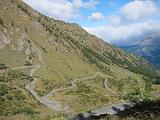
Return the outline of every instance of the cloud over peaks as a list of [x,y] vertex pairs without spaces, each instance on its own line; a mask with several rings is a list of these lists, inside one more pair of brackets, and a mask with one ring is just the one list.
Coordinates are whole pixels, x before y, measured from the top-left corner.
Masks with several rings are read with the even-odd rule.
[[[122,25],[114,26],[110,25],[95,27],[90,28],[88,27],[84,27],[84,29],[85,29],[92,34],[94,34],[110,43],[114,44],[118,43],[119,44],[134,43],[132,42],[133,38],[135,38],[141,36],[145,34],[159,30],[160,30],[160,22],[158,21],[144,21],[146,22],[137,23],[126,25]],[[135,40],[134,42],[136,42]]]
[[136,42],[137,37],[143,36],[149,33],[160,30],[160,17],[159,10],[160,10],[157,3],[153,1],[149,0],[136,0],[131,2],[130,2],[120,7],[117,12],[106,17],[107,21],[105,25],[98,26],[92,27],[84,27],[86,30],[92,34],[96,35],[106,41],[113,44],[118,44],[133,43],[132,41],[134,38]]

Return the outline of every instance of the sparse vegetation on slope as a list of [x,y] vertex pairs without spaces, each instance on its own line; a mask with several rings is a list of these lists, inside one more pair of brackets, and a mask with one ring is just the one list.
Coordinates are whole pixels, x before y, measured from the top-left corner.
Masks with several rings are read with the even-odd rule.
[[25,95],[29,94],[25,91],[25,83],[32,81],[33,79],[29,76],[20,71],[11,70],[0,74],[0,116],[9,116],[19,114],[33,115],[37,113],[37,111],[35,109],[37,106],[30,102],[31,100],[28,99],[32,99],[32,100],[34,99]]
[[[39,96],[45,96],[53,90],[63,88],[67,88],[71,86],[72,81],[81,78],[85,78],[98,72],[112,77],[108,79],[109,87],[108,91],[103,84],[104,78],[98,78],[90,81],[88,80],[76,83],[76,87],[72,90],[68,89],[65,91],[61,91],[50,95],[48,99],[57,99],[61,102],[63,107],[68,106],[68,108],[73,108],[73,113],[75,113],[102,106],[104,104],[112,103],[120,99],[111,99],[111,90],[123,94],[124,90],[130,90],[127,84],[130,84],[130,78],[136,78],[141,84],[146,76],[148,81],[153,81],[157,83],[159,79],[158,73],[156,68],[143,59],[140,58],[127,53],[104,42],[100,39],[88,33],[77,24],[72,24],[57,20],[52,19],[41,14],[33,10],[20,0],[0,0],[0,63],[5,63],[0,65],[1,70],[0,73],[6,73],[6,77],[4,74],[0,77],[3,83],[2,90],[5,86],[10,89],[3,92],[19,92],[20,98],[20,106],[26,107],[22,104],[26,104],[27,110],[22,109],[19,113],[25,113],[34,115],[38,112],[41,117],[48,115],[55,118],[61,118],[62,114],[54,111],[51,112],[48,108],[40,106],[31,95],[30,93],[23,89],[27,82],[31,82],[33,78],[23,73],[23,72],[12,69],[13,70],[8,72],[6,68],[25,66],[40,65],[41,67],[36,71],[35,76],[40,79],[35,84],[35,90]],[[36,109],[31,110],[33,113],[27,113],[27,111],[33,108],[32,103],[36,103]],[[13,107],[10,103],[6,103],[9,107]],[[30,69],[29,68],[25,70],[30,74]],[[8,106],[3,106],[5,111]],[[120,86],[124,83],[124,89]],[[50,112],[48,113],[44,112],[44,109]],[[14,104],[19,100],[14,100]],[[87,106],[82,106],[84,102]],[[74,108],[79,106],[79,110]],[[30,99],[34,102],[29,103]],[[14,112],[14,109],[9,109],[13,112]],[[73,101],[70,100],[74,97]],[[76,100],[78,100],[78,105],[77,104]],[[9,82],[13,80],[15,82]],[[106,95],[107,92],[109,96]],[[82,99],[78,98],[82,97]]]
[[4,64],[0,63],[0,69],[3,70],[1,69],[6,69],[9,68],[5,65],[7,64]]
[[[21,119],[26,119],[26,120],[30,119],[34,119],[45,120],[48,118],[56,118],[62,120],[65,116],[61,113],[57,113],[53,111],[47,109],[38,102],[26,89],[25,86],[29,83],[33,81],[33,77],[32,77],[25,73],[20,70],[15,70],[18,69],[22,69],[20,68],[13,68],[15,69],[4,71],[0,71],[1,72],[0,75],[0,119],[6,120],[10,119],[14,120]],[[41,113],[45,113],[43,112],[46,111],[49,113],[41,115]],[[25,72],[25,65],[23,69]]]

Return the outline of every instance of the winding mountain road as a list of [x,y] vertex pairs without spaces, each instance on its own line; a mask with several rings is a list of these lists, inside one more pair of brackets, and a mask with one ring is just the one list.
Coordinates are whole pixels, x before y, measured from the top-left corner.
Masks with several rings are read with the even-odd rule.
[[71,89],[76,87],[76,82],[84,80],[92,79],[98,76],[99,74],[99,72],[96,72],[95,74],[89,77],[82,78],[73,80],[71,83],[71,86],[67,87],[60,88],[52,90],[50,93],[45,96],[45,98],[47,98],[53,94],[53,93],[64,90]]
[[108,80],[105,78],[104,84],[105,88],[109,90],[110,92],[118,96],[120,95],[108,87],[107,82],[108,84]]
[[[26,84],[26,89],[34,96],[36,100],[40,102],[40,103],[53,110],[58,111],[62,111],[66,108],[62,108],[60,102],[53,100],[49,100],[49,96],[50,96],[56,92],[64,90],[71,89],[75,87],[76,87],[76,82],[78,82],[84,80],[92,79],[98,76],[102,76],[102,77],[106,78],[106,75],[104,75],[100,72],[97,72],[93,75],[89,77],[79,78],[81,79],[76,79],[71,82],[71,86],[67,87],[60,88],[52,90],[50,93],[43,97],[40,97],[34,89],[35,89],[35,85],[38,80],[38,78],[34,77],[34,73],[42,66],[38,65],[33,65],[31,66],[26,66],[16,67],[8,69],[9,70],[23,69],[28,68],[32,68],[30,72],[30,76],[31,76],[35,79],[32,82],[27,85]],[[123,111],[125,108],[125,106],[132,107],[134,106],[134,103],[130,102],[124,102],[122,103],[116,104],[109,106],[104,107],[93,111],[90,112],[92,113],[84,113],[83,115],[87,117],[90,117],[88,116],[92,115],[98,116],[104,114],[108,114],[112,115],[117,113],[116,109],[119,110]],[[108,83],[107,79],[105,79],[104,82],[104,86],[111,92],[117,95],[119,94],[117,93],[108,87],[107,83]],[[158,93],[154,94],[154,96],[159,97],[160,95],[159,91]],[[107,76],[110,77],[112,76]]]
[[8,69],[6,70],[14,70],[21,69],[32,68],[30,72],[30,76],[34,78],[34,80],[30,83],[27,85],[26,84],[26,89],[34,96],[36,100],[40,102],[40,103],[53,110],[57,111],[61,111],[61,106],[59,102],[55,101],[52,100],[52,101],[47,98],[43,97],[40,97],[34,89],[35,88],[35,84],[38,80],[38,78],[34,77],[34,74],[36,71],[37,70],[40,68],[40,65],[34,65],[30,66],[26,66],[16,67]]
[[40,68],[40,65],[36,65],[31,71],[30,76],[32,76],[34,79],[34,81],[30,83],[26,86],[26,89],[30,91],[30,92],[36,99],[37,100],[42,104],[43,104],[47,107],[53,110],[57,111],[61,111],[61,106],[59,102],[55,101],[52,100],[52,101],[47,98],[41,97],[40,97],[34,89],[35,88],[35,84],[38,80],[38,78],[34,77],[34,75],[32,74],[34,74],[36,70]]
[[[91,76],[78,79],[76,79],[71,82],[71,86],[67,87],[60,88],[52,90],[50,93],[45,96],[41,97],[40,97],[34,89],[35,89],[35,85],[38,80],[38,78],[34,77],[34,73],[40,68],[40,65],[33,65],[31,66],[26,66],[16,67],[8,69],[8,70],[12,70],[21,69],[31,68],[30,75],[31,76],[35,79],[30,83],[27,86],[26,84],[26,89],[34,96],[37,101],[38,101],[42,104],[51,109],[57,111],[61,111],[65,109],[66,108],[62,108],[60,102],[53,100],[49,100],[49,96],[50,96],[56,92],[64,90],[71,89],[76,87],[76,83],[80,81],[85,80],[92,79],[98,76],[99,75],[103,77],[105,76],[102,73],[98,72],[97,72],[93,75]],[[105,87],[110,90],[110,89],[105,83]],[[110,91],[114,93],[116,92],[112,91]]]

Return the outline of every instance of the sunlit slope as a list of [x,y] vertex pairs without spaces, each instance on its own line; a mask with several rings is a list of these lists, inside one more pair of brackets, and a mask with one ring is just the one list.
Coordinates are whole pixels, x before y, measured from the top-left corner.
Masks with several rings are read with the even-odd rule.
[[[125,82],[135,78],[142,83],[144,78],[148,80],[157,79],[158,77],[157,70],[154,66],[150,64],[145,60],[135,56],[127,53],[104,42],[100,39],[90,34],[83,29],[77,24],[72,24],[61,21],[55,20],[42,15],[32,9],[25,4],[20,0],[0,0],[0,63],[4,63],[10,68],[25,66],[31,66],[36,65],[41,66],[36,70],[34,75],[38,80],[35,85],[35,90],[39,96],[44,96],[48,94],[52,91],[56,89],[66,88],[74,86],[72,89],[66,89],[61,91],[54,95],[49,96],[50,99],[57,100],[61,103],[64,108],[67,104],[72,110],[72,114],[90,109],[82,106],[79,110],[75,109],[77,97],[81,96],[85,98],[87,95],[91,101],[78,100],[78,105],[80,105],[84,102],[89,104],[91,109],[93,108],[100,107],[104,104],[110,104],[118,101],[118,97],[112,100],[111,92],[109,88],[117,93],[119,93],[118,87],[111,82],[123,81]],[[73,81],[79,79],[88,77],[98,73],[102,74],[109,77],[100,76],[91,79],[87,79],[83,81],[74,83],[73,85]],[[98,93],[100,94],[98,103],[93,106],[93,102],[96,98]],[[109,83],[108,90],[104,85],[104,81],[105,77]],[[32,95],[25,91],[27,91],[25,87],[24,87],[19,90],[25,92],[26,96]],[[92,95],[88,96],[87,90],[92,88]],[[45,113],[42,108],[38,108],[38,110],[43,110],[38,113],[42,115]],[[5,84],[9,84],[5,81],[1,81]],[[76,101],[70,101],[72,97]],[[80,90],[84,87],[88,89]],[[37,104],[38,107],[43,105]],[[25,80],[20,82],[25,83]],[[12,87],[12,84],[8,85]],[[86,94],[82,94],[83,91]]]
[[146,61],[126,53],[119,49],[115,48],[96,37],[89,34],[78,25],[66,23],[62,21],[58,21],[44,16],[38,13],[27,6],[20,0],[8,0],[4,1],[0,1],[1,8],[0,15],[1,23],[0,27],[1,43],[0,42],[1,49],[0,53],[1,57],[1,62],[9,64],[11,66],[21,65],[25,64],[29,62],[36,64],[43,64],[44,66],[48,66],[52,69],[54,68],[57,72],[61,72],[65,75],[69,76],[70,71],[74,73],[82,74],[87,74],[99,70],[107,71],[106,67],[112,65],[110,64],[115,64],[121,67],[128,69],[137,73],[142,74],[149,75],[150,73],[152,77],[155,69]]

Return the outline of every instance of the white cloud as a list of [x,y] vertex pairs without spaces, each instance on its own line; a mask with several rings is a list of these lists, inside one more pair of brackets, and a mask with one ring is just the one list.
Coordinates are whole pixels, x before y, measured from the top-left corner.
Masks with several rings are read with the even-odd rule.
[[[159,8],[155,1],[153,0],[136,0],[126,4],[120,8],[119,9],[116,13],[106,17],[99,12],[94,13],[90,16],[88,18],[92,20],[99,20],[107,18],[106,19],[106,23],[108,19],[108,23],[107,25],[92,27],[85,27],[86,30],[91,33],[94,34],[108,42],[113,43],[120,43],[130,42],[130,40],[139,36],[144,35],[149,32],[152,32],[156,30],[160,30],[160,22],[156,21],[157,18],[160,19]],[[84,0],[22,0],[24,1],[32,7],[38,11],[44,14],[54,18],[56,19],[67,20],[81,16],[80,15],[80,9],[83,8],[93,8],[97,4],[99,0],[88,0],[87,2]]]
[[121,7],[116,13],[109,16],[107,16],[107,21],[108,21],[106,25],[99,26],[93,27],[84,27],[88,32],[95,35],[112,44],[126,44],[128,43],[133,44],[135,43],[137,38],[145,35],[152,32],[159,31],[160,29],[160,21],[157,20],[160,19],[160,16],[158,10],[159,9],[157,4],[156,3],[156,2],[149,0],[136,0],[132,2],[130,2]]
[[83,5],[83,4],[82,0],[73,0],[73,6],[77,8],[81,8]]
[[72,2],[74,7],[79,8],[92,8],[99,2],[96,0],[89,0],[88,2],[84,2],[81,0],[73,0],[73,2]]
[[155,31],[160,30],[160,22],[156,21],[146,21],[146,22],[130,24],[131,25],[126,25],[112,26],[112,25],[96,27],[88,28],[90,27],[84,27],[84,29],[85,29],[90,33],[96,35],[101,38],[108,42],[114,44],[116,43],[121,44],[128,43],[135,44],[133,43],[137,41],[132,42],[133,38],[147,34],[147,33]]
[[38,11],[46,15],[47,15],[56,19],[62,19],[64,20],[72,17],[77,13],[73,11],[75,10],[74,9],[72,3],[65,0],[54,0],[54,2],[50,0],[24,0],[24,2],[25,2],[32,7]]
[[22,0],[26,3],[38,11],[41,12],[41,13],[56,19],[67,20],[71,18],[75,18],[79,16],[79,9],[82,8],[91,8],[95,6],[98,2],[95,0],[89,0],[88,2],[84,2],[81,0],[71,0],[73,1],[69,0]]
[[98,4],[98,0],[89,0],[88,2],[84,2],[84,7],[89,8],[91,8],[96,7],[94,6]]
[[135,20],[150,16],[154,15],[155,14],[159,12],[157,11],[159,11],[157,6],[155,2],[151,0],[142,0],[144,1],[140,0],[136,0],[132,2],[130,2],[122,7],[121,9],[121,13],[128,19],[131,20]]
[[92,13],[92,15],[87,18],[93,21],[95,21],[100,20],[105,18],[104,14],[103,16],[102,13],[98,12],[94,12],[96,13]]
[[122,20],[121,16],[111,15],[107,17],[107,19],[109,23],[109,24],[116,25],[114,26],[121,24]]

